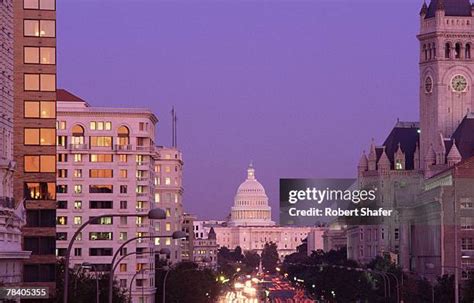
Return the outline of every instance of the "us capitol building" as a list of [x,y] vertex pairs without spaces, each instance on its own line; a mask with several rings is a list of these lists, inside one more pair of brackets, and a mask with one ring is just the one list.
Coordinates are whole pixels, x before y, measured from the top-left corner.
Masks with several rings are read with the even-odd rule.
[[301,245],[303,240],[307,237],[312,228],[308,227],[285,227],[276,225],[271,216],[271,208],[268,204],[268,197],[262,184],[256,180],[255,170],[251,164],[247,170],[247,178],[240,185],[237,190],[234,200],[234,205],[231,209],[231,214],[230,218],[225,226],[218,226],[214,227],[217,243],[220,247],[224,246],[232,250],[239,245],[243,251],[253,250],[260,254],[264,247],[265,243],[273,242],[277,244],[279,254],[281,258],[296,251],[297,246]]

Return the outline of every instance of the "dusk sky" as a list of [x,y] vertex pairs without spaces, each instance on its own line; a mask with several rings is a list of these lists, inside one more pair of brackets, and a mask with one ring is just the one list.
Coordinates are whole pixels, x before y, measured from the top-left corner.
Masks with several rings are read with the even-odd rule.
[[179,146],[184,154],[185,211],[196,214],[200,219],[222,219],[229,213],[237,187],[244,180],[249,162],[253,160],[257,178],[266,188],[273,211],[273,219],[278,221],[278,186],[280,178],[355,177],[357,163],[362,151],[368,149],[372,136],[380,145],[397,120],[418,121],[418,45],[416,37],[422,1],[379,0],[295,1],[226,1],[90,0],[58,1],[58,85],[85,99],[93,106],[147,107],[159,117],[157,145],[171,145],[171,109],[173,104],[178,112]]

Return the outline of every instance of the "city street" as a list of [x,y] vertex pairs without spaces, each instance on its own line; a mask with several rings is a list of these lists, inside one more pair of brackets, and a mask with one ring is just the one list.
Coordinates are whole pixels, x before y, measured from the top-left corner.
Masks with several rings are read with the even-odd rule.
[[232,288],[225,293],[218,301],[220,303],[255,303],[259,302],[292,303],[305,303],[314,302],[314,301],[306,297],[303,290],[296,289],[284,278],[280,276],[270,275],[263,275],[259,276],[255,275],[244,275],[237,278]]

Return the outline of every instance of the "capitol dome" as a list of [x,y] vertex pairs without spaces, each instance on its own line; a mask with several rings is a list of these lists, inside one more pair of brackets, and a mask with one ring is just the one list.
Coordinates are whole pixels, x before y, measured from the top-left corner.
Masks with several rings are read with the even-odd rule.
[[234,199],[234,205],[231,210],[231,218],[229,222],[229,226],[268,226],[276,224],[271,219],[271,208],[268,204],[268,199],[263,186],[260,182],[258,182],[255,176],[255,170],[251,164],[247,170],[247,179],[238,187],[236,195]]

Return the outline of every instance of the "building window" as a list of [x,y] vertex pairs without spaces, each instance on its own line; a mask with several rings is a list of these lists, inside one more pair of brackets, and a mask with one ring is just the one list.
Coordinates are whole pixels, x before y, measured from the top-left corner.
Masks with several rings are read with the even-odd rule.
[[111,169],[90,169],[89,172],[89,177],[92,178],[112,178],[113,176],[113,170]]
[[82,201],[78,200],[76,201],[74,201],[74,209],[78,210],[82,209]]
[[394,232],[394,236],[395,240],[399,240],[399,230],[397,227]]
[[56,91],[56,74],[24,74],[24,91],[39,91],[52,92]]
[[29,156],[24,156],[24,171],[27,172],[39,172],[52,173],[56,172],[56,156],[54,155],[37,155],[33,156],[27,155]]
[[74,217],[73,221],[75,225],[81,225],[82,223],[82,217],[80,216],[74,216]]
[[77,178],[82,178],[82,169],[74,169],[74,177]]
[[56,188],[57,193],[66,194],[68,191],[68,186],[63,184],[59,184],[61,185],[57,185],[57,190]]
[[57,209],[67,209],[67,201],[57,201]]
[[57,177],[60,178],[67,178],[67,173],[68,173],[67,169],[58,169]]
[[112,145],[112,137],[102,136],[91,136],[90,139],[90,143],[92,147],[111,147]]
[[464,250],[474,250],[474,238],[462,238],[461,241],[461,249]]
[[56,130],[53,128],[25,128],[24,131],[24,144],[27,145],[38,145],[51,146],[56,145]]
[[155,193],[155,198],[154,199],[155,203],[159,203],[160,201],[160,194],[159,193]]
[[67,125],[66,121],[57,121],[57,129],[61,130],[65,130]]
[[82,154],[74,154],[74,162],[78,162],[76,163],[82,162]]
[[82,192],[82,185],[78,184],[74,185],[74,193],[77,194],[81,194]]
[[57,220],[56,224],[59,225],[67,225],[67,216],[57,216]]
[[67,239],[67,233],[65,232],[57,232],[56,235],[56,240],[61,241],[66,241]]
[[67,145],[67,136],[57,136],[57,146],[61,146],[65,148]]
[[474,217],[462,217],[460,218],[461,224],[461,229],[464,230],[474,230]]
[[119,157],[119,162],[123,163],[127,163],[128,162],[128,158],[126,154],[122,154],[118,155]]
[[89,193],[113,193],[113,185],[90,185],[89,188]]
[[127,185],[120,185],[120,193],[122,194],[126,194],[127,192]]
[[126,169],[121,169],[120,172],[120,178],[127,178],[127,176],[128,174]]
[[27,64],[35,64],[52,65],[56,64],[55,51],[56,51],[54,47],[24,47],[24,63]]
[[113,155],[111,154],[91,154],[90,157],[90,162],[113,162]]
[[57,154],[57,162],[59,163],[63,163],[67,162],[68,157],[67,156],[69,155],[65,154]]
[[113,207],[113,202],[111,201],[90,201],[89,204],[90,209],[112,209]]
[[74,248],[74,256],[81,256],[82,254],[82,248]]
[[[112,225],[113,223],[113,217],[102,217],[95,221],[91,222],[91,224],[100,225]],[[90,217],[90,219],[93,219],[95,217]]]
[[97,240],[113,240],[113,233],[111,232],[90,232],[89,235],[89,239],[94,241]]
[[167,177],[165,179],[165,185],[171,185],[171,178]]
[[[24,118],[30,118],[51,119],[56,118],[56,103],[53,101],[24,101]],[[65,129],[65,121],[60,121],[64,123],[64,128],[59,129]]]
[[167,231],[171,231],[171,223],[167,222],[165,225],[165,230]]
[[127,201],[120,201],[120,209],[127,209]]
[[43,37],[54,38],[56,35],[56,27],[55,20],[24,20],[24,36],[29,37]]
[[126,241],[128,237],[127,236],[127,232],[120,232],[119,239],[122,241]]
[[127,264],[125,263],[121,263],[119,267],[120,268],[120,272],[127,272]]
[[124,126],[120,126],[118,129],[118,140],[117,144],[121,146],[124,146],[129,144],[129,130],[128,128]]
[[55,10],[55,0],[24,0],[24,4],[23,7],[24,9],[43,10]]

